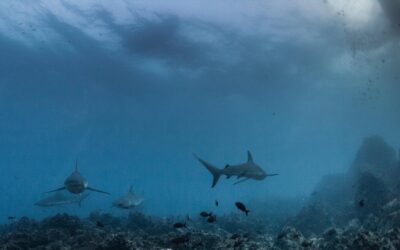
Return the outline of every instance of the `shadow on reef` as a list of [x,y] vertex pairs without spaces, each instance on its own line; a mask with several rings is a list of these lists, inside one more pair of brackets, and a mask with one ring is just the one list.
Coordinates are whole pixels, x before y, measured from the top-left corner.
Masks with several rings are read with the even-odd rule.
[[[126,217],[117,217],[107,213],[94,212],[84,219],[65,214],[61,214],[38,221],[23,217],[9,224],[0,227],[0,249],[96,249],[100,250],[115,249],[284,249],[400,249],[400,163],[395,151],[381,137],[373,136],[365,139],[348,171],[343,174],[328,175],[323,177],[305,204],[294,201],[276,201],[274,209],[272,203],[257,204],[258,208],[269,208],[270,215],[261,213],[246,217],[236,214],[220,215],[211,223],[201,217],[186,219],[175,217],[163,218],[153,217],[137,212],[132,212]],[[186,225],[181,228],[173,228],[174,223],[186,220]],[[283,212],[282,207],[303,207],[299,210],[289,209]]]

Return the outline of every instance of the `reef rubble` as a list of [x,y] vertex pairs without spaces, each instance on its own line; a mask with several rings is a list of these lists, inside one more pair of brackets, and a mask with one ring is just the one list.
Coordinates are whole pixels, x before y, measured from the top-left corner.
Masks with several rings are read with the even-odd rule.
[[[397,227],[400,220],[400,203],[396,198],[383,207],[385,216],[379,217],[372,215],[362,221],[358,219],[353,219],[344,227],[332,227],[319,234],[304,235],[301,231],[291,226],[285,226],[278,232],[274,234],[263,231],[257,231],[245,230],[251,227],[258,227],[257,223],[263,223],[258,220],[247,220],[243,225],[239,222],[231,228],[221,228],[218,224],[204,225],[204,221],[199,218],[194,219],[188,223],[188,228],[180,230],[174,229],[170,223],[173,219],[152,218],[139,213],[132,213],[128,218],[118,218],[108,214],[95,213],[84,219],[65,214],[60,214],[38,221],[32,220],[24,217],[2,228],[0,239],[0,249],[4,250],[31,249],[41,250],[64,249],[96,249],[100,250],[123,249],[276,249],[366,249],[400,249],[400,228]],[[103,220],[104,227],[99,227],[92,219]],[[225,216],[222,220],[228,220],[229,216]]]

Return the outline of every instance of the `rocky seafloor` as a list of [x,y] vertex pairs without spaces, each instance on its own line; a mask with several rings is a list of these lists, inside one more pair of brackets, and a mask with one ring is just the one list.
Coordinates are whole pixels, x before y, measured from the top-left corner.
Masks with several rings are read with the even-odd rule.
[[[397,152],[380,137],[374,136],[365,139],[348,171],[340,174],[325,176],[298,210],[290,215],[283,213],[279,215],[263,214],[263,211],[271,211],[271,204],[261,202],[248,205],[261,212],[247,217],[241,214],[217,215],[217,220],[211,223],[199,216],[192,218],[165,218],[151,217],[139,212],[132,212],[126,217],[117,217],[107,213],[93,212],[87,219],[65,214],[60,214],[38,221],[24,217],[12,220],[9,224],[0,226],[0,249],[123,249],[277,249],[386,249],[391,250],[400,249],[400,160]],[[187,221],[187,227],[174,229],[173,224],[179,221]],[[291,207],[294,203],[285,203],[275,210]]]
[[284,226],[278,233],[265,232],[266,225],[260,225],[265,222],[257,220],[239,221],[234,215],[221,217],[219,222],[208,224],[200,218],[190,221],[187,226],[189,228],[177,229],[172,227],[173,219],[155,219],[139,213],[131,213],[128,218],[116,218],[109,214],[92,213],[89,218],[81,219],[75,216],[60,214],[38,221],[24,217],[2,228],[0,240],[1,249],[97,249],[101,250],[114,249],[265,249],[393,249],[400,249],[400,228],[392,224],[400,222],[400,202],[395,200],[385,207],[388,217],[378,217],[371,215],[362,222],[357,219],[353,219],[344,227],[332,227],[319,234],[304,235],[297,229],[288,225]]

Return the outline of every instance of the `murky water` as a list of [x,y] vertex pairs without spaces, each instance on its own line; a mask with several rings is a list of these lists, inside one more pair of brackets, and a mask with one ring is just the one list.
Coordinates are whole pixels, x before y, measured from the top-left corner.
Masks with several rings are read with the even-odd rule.
[[28,249],[46,247],[74,249],[85,246],[90,249],[225,248],[265,249],[274,247],[284,249],[341,247],[377,249],[384,246],[398,248],[400,177],[399,149],[400,145],[400,0],[360,0],[340,1],[326,0],[242,1],[116,1],[7,1],[0,1],[0,225],[0,244],[5,249]]

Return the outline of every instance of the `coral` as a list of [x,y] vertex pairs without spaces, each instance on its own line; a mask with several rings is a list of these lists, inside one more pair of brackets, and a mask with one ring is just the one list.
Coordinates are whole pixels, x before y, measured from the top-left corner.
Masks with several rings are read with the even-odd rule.
[[84,226],[79,218],[75,216],[71,216],[67,214],[57,214],[56,216],[50,217],[43,220],[40,224],[40,228],[43,229],[51,229],[56,228],[61,229],[67,232],[72,235],[74,235],[78,229],[82,228]]

